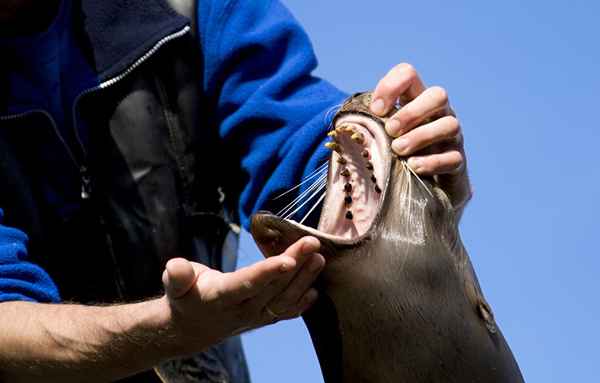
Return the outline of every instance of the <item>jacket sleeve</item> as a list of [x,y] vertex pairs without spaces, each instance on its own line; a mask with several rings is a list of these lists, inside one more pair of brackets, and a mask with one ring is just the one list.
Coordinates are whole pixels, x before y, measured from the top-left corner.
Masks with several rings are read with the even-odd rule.
[[22,231],[2,225],[3,212],[0,208],[0,302],[17,300],[24,301],[47,302],[59,302],[60,298],[56,287],[46,272],[39,267],[27,261],[27,251],[26,249],[27,237]]
[[[212,124],[217,127],[229,153],[238,157],[241,165],[240,183],[237,188],[240,195],[239,210],[242,225],[248,229],[250,215],[257,210],[274,208],[273,198],[276,194],[291,188],[325,162],[328,151],[323,146],[329,124],[327,118],[336,105],[340,104],[346,95],[327,82],[311,75],[317,64],[311,44],[306,34],[286,8],[277,0],[230,0],[226,1],[204,0],[199,3],[198,24],[204,63],[204,88],[213,112]],[[312,200],[295,218],[301,217],[312,204]]]

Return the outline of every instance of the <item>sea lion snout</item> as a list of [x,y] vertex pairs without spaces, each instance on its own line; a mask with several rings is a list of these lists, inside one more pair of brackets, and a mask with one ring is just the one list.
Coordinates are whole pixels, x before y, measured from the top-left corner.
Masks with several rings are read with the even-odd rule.
[[302,237],[312,235],[312,234],[302,229],[291,224],[280,217],[273,215],[269,212],[262,211],[253,215],[251,225],[251,232],[258,246],[266,257],[276,256],[284,252],[290,246]]

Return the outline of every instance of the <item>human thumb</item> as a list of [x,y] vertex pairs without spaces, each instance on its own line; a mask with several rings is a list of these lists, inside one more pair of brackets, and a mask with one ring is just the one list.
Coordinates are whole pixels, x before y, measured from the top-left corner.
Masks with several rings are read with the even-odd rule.
[[191,288],[197,280],[197,273],[193,266],[193,264],[187,260],[182,258],[175,258],[168,261],[165,267],[162,277],[163,284],[167,295],[170,299],[176,299],[185,295]]

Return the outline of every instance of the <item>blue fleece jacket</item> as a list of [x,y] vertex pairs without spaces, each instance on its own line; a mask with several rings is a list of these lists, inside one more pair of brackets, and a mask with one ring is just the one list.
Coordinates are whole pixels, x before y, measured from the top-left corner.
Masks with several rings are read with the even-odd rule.
[[[244,227],[248,227],[250,214],[268,205],[275,193],[289,189],[323,163],[327,155],[322,146],[328,125],[327,112],[347,96],[330,84],[311,75],[317,64],[309,39],[287,9],[278,0],[200,0],[198,12],[199,45],[204,57],[204,90],[215,106],[211,124],[219,127],[220,136],[232,147],[238,148],[241,165],[247,180],[240,191],[239,213]],[[76,94],[82,85],[95,83],[70,32],[69,0],[64,0],[57,19],[43,36],[29,37],[25,40],[0,41],[0,45],[18,47],[29,44],[27,49],[14,50],[21,60],[40,63],[39,57],[45,57],[44,65],[27,65],[23,70],[10,72],[11,96],[10,112],[32,109],[44,109],[51,115],[61,130],[67,132],[72,124],[70,111]],[[25,233],[0,225],[0,301],[23,300],[49,302],[61,300],[56,288],[44,270],[27,261]],[[85,127],[78,122],[81,137],[86,137]],[[58,199],[60,205],[75,203]],[[23,84],[30,84],[25,93]]]

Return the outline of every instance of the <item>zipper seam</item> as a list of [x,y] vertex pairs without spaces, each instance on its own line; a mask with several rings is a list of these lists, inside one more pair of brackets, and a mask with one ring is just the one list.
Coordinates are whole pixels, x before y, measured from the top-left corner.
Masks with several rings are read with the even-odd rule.
[[108,88],[116,84],[125,78],[130,74],[138,67],[145,62],[157,52],[163,45],[188,33],[192,29],[188,24],[184,28],[176,32],[166,36],[161,39],[149,50],[143,55],[136,60],[122,72],[114,77],[102,82],[96,86],[82,91],[75,99],[73,103],[72,112],[73,126],[75,129],[75,135],[84,156],[87,157],[87,153],[79,135],[76,124],[77,105],[82,97],[91,93]]
[[60,132],[52,116],[45,109],[35,109],[16,114],[0,116],[0,121],[7,121],[22,118],[39,112],[48,118],[56,135],[66,150],[68,155],[80,173],[82,183],[87,187],[89,183],[89,177],[87,174],[87,152],[79,134],[77,123],[77,107],[81,98],[86,95],[113,86],[125,78],[137,68],[155,54],[162,46],[171,41],[186,35],[192,29],[188,24],[178,31],[164,37],[154,44],[154,46],[136,60],[122,72],[114,77],[102,82],[98,85],[80,92],[74,99],[72,109],[72,127],[74,131],[75,138],[80,148],[83,157],[79,161],[71,148],[68,144],[63,136]]
[[[75,130],[76,139],[81,147],[82,152],[86,157],[86,152],[79,135],[76,124],[76,108],[79,101],[84,95],[108,88],[119,82],[125,78],[138,67],[146,61],[158,51],[163,45],[188,33],[192,29],[188,24],[185,27],[178,31],[162,38],[149,50],[121,73],[112,78],[102,82],[98,85],[80,92],[74,100],[72,110],[73,126]],[[5,121],[22,118],[29,115],[37,113],[42,113],[49,118],[56,132],[60,134],[55,122],[47,111],[40,109],[34,109],[28,111],[16,114],[0,116],[0,121]],[[78,168],[80,168],[79,162],[74,158],[72,150],[67,146],[69,154],[75,162]],[[62,135],[58,134],[62,143],[67,144]]]

